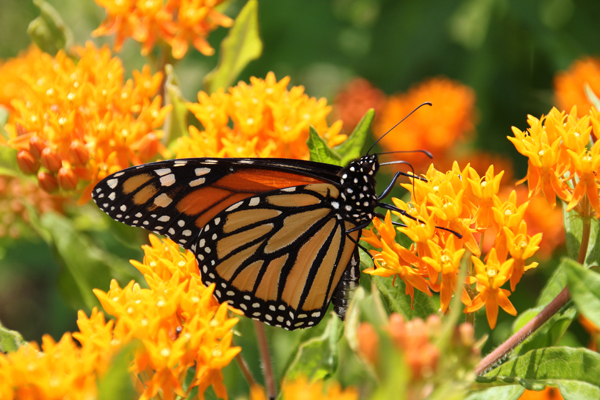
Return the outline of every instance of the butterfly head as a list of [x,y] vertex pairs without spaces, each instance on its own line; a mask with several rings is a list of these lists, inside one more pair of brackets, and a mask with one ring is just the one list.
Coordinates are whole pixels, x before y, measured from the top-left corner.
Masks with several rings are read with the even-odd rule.
[[376,185],[375,177],[379,167],[378,159],[376,155],[367,155],[355,160],[354,160],[345,168],[340,171],[339,174],[344,191],[341,195],[345,202],[344,210],[350,219],[355,221],[357,225],[372,220],[378,201],[377,195],[375,191]]

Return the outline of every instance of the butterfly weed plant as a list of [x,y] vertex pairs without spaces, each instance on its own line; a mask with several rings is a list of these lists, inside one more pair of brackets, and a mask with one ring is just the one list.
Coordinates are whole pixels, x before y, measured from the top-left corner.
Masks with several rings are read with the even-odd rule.
[[[269,398],[276,390],[283,399],[441,399],[515,399],[552,386],[565,399],[600,398],[600,358],[595,350],[563,345],[559,341],[579,314],[589,327],[600,327],[600,279],[598,275],[599,155],[600,116],[593,88],[566,74],[557,80],[564,93],[575,87],[591,107],[554,108],[542,117],[526,116],[527,130],[513,128],[508,140],[528,159],[527,190],[504,190],[505,172],[490,164],[482,173],[469,163],[454,161],[446,171],[433,162],[423,174],[408,173],[381,208],[368,217],[373,223],[362,228],[359,245],[361,285],[341,300],[346,320],[327,312],[315,327],[291,332],[280,328],[259,329],[221,297],[219,285],[206,284],[197,249],[185,250],[172,240],[117,225],[88,203],[98,182],[114,190],[125,169],[152,161],[173,159],[173,169],[192,161],[175,161],[199,156],[213,164],[231,158],[259,165],[258,158],[314,161],[324,171],[338,171],[363,155],[372,124],[381,129],[371,109],[348,135],[340,121],[329,123],[330,105],[305,93],[303,86],[290,86],[289,76],[278,81],[274,73],[234,84],[237,74],[261,52],[256,1],[248,1],[233,20],[226,16],[221,3],[196,0],[132,2],[96,1],[108,15],[94,35],[115,35],[116,52],[128,37],[138,41],[158,72],[148,64],[127,79],[123,62],[108,48],[89,43],[65,48],[71,35],[55,9],[38,0],[42,15],[29,29],[35,45],[0,65],[0,103],[3,107],[3,138],[0,148],[3,233],[15,236],[27,231],[46,240],[63,267],[61,294],[77,310],[77,332],[65,333],[59,341],[46,334],[40,343],[24,341],[18,333],[0,326],[0,399],[117,398],[162,399],[195,398]],[[537,198],[555,208],[557,196],[563,203],[567,254],[529,310],[516,309],[510,296],[524,289],[523,276],[545,266],[535,259],[545,240],[542,232],[534,232],[528,214]],[[174,62],[188,53],[190,44],[207,57],[214,52],[206,37],[219,26],[230,28],[221,45],[220,61],[194,103],[184,101],[169,61]],[[446,116],[459,116],[447,128],[456,139],[472,127],[473,91],[438,78],[426,86],[433,99],[455,92],[457,112],[444,108]],[[478,329],[496,328],[500,312],[516,317],[507,339],[489,354],[481,354],[488,337]],[[263,381],[255,336],[268,342],[274,369],[267,368]],[[163,188],[181,184],[168,171],[154,170]],[[163,228],[167,236],[183,238],[187,229],[175,223]],[[202,164],[190,186],[203,185],[210,168]],[[141,205],[154,195],[146,189],[130,196]],[[418,122],[435,123],[435,103]],[[384,146],[393,152],[396,143],[394,130],[385,137]],[[118,219],[135,219],[137,214],[124,207]],[[399,107],[407,98],[395,97],[388,108]],[[251,206],[254,198],[222,207]],[[174,198],[161,198],[155,208],[166,207]],[[349,255],[340,272],[354,270]],[[122,258],[132,253],[134,272]],[[121,193],[144,183],[130,181]],[[167,223],[170,216],[156,213],[156,220]],[[379,174],[379,194],[388,186]],[[396,169],[393,160],[380,169]],[[101,193],[114,202],[115,192]],[[316,165],[298,161],[299,168]]]

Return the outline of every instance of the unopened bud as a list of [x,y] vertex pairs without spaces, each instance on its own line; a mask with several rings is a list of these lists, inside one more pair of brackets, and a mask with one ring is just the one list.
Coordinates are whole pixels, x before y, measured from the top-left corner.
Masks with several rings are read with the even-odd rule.
[[80,142],[80,141],[76,140],[71,143],[69,150],[72,163],[78,165],[84,165],[88,162],[90,157],[89,152],[85,146]]
[[23,173],[28,174],[35,174],[38,170],[40,166],[39,162],[29,151],[25,150],[20,150],[17,155],[17,163],[19,168]]
[[57,191],[59,186],[58,187],[58,182],[56,177],[49,173],[42,171],[40,171],[37,176],[39,185],[43,190],[49,193],[53,193]]
[[139,156],[142,161],[147,161],[155,157],[158,151],[158,139],[154,133],[150,133],[141,139],[139,152]]
[[72,190],[76,188],[78,183],[78,178],[72,169],[65,167],[61,167],[58,173],[58,182],[61,187],[66,190]]
[[49,148],[45,148],[42,152],[40,158],[41,164],[51,172],[58,172],[62,165],[62,161],[56,152]]
[[30,139],[29,148],[30,146],[30,151],[34,157],[38,158],[38,160],[41,156],[42,151],[43,151],[47,146],[42,139],[37,136],[32,136]]
[[367,323],[361,323],[358,329],[357,334],[359,346],[360,353],[366,360],[370,364],[374,366],[377,362],[379,350],[379,337],[376,331],[371,324]]

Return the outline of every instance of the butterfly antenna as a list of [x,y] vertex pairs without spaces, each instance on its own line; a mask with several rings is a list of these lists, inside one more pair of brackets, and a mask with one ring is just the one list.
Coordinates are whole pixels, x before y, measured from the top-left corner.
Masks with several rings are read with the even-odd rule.
[[412,153],[419,152],[424,154],[431,159],[433,159],[433,157],[432,153],[426,150],[420,149],[419,150],[399,151],[386,152],[376,153],[378,155],[401,154],[399,153]]
[[369,155],[374,146],[384,137],[390,132],[394,129],[406,119],[410,116],[416,111],[423,106],[426,105],[432,106],[432,102],[424,102],[418,106],[407,115],[401,120],[377,139],[369,149],[366,154]]

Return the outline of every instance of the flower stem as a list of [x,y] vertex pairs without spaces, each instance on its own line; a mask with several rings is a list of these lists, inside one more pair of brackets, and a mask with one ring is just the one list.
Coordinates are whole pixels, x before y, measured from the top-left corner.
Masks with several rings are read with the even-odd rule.
[[267,340],[265,331],[264,326],[261,322],[253,321],[257,338],[260,353],[262,361],[265,378],[265,383],[267,395],[268,399],[275,399],[276,397],[275,382]]
[[[543,310],[525,325],[480,362],[475,368],[476,374],[480,375],[485,373],[493,367],[497,363],[508,355],[514,348],[525,340],[530,336],[554,315],[569,301],[571,297],[567,286],[543,309]],[[583,227],[581,243],[577,261],[583,265],[584,260],[587,253],[591,228],[591,223],[589,218],[583,219]]]
[[235,358],[236,362],[249,385],[251,387],[255,386],[256,382],[252,374],[246,361],[241,354],[240,352]]

